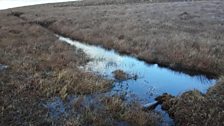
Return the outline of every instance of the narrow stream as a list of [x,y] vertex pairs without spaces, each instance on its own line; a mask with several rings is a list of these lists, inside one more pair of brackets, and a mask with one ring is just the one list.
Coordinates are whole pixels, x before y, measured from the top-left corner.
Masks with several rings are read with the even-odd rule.
[[[92,60],[84,66],[79,66],[86,71],[90,71],[105,77],[106,78],[115,80],[113,89],[112,89],[111,93],[125,93],[127,98],[131,99],[136,98],[140,100],[139,102],[143,105],[147,103],[153,102],[155,97],[164,93],[168,93],[174,95],[179,95],[184,92],[190,90],[196,89],[204,93],[206,92],[208,88],[216,83],[216,80],[212,79],[209,79],[202,75],[192,76],[184,73],[178,72],[165,68],[160,67],[156,64],[149,64],[145,62],[129,56],[125,55],[121,55],[113,50],[107,50],[99,46],[95,46],[86,44],[76,41],[60,36],[58,36],[60,40],[70,44],[84,51]],[[37,0],[39,1],[31,0],[0,0],[0,10],[17,7],[25,6],[30,5],[34,5],[48,3],[64,2],[73,1],[80,1],[78,0]],[[53,112],[52,115],[56,116],[59,115],[65,111],[65,107],[60,99],[56,97],[55,101],[47,103],[46,106],[49,110]],[[121,70],[130,75],[134,75],[138,78],[133,79],[129,79],[124,81],[118,81],[114,78],[113,71]],[[167,113],[161,110],[159,106],[155,109],[161,112],[166,123],[167,124],[172,125],[172,121],[169,117]],[[0,72],[8,67],[7,66],[0,64]]]
[[[137,80],[131,79],[124,81],[116,81],[113,91],[118,92],[120,91],[135,95],[137,97],[143,100],[143,102],[153,102],[155,97],[165,92],[169,93],[173,95],[177,95],[182,93],[188,90],[196,89],[202,92],[206,92],[206,90],[216,82],[214,79],[209,79],[202,75],[198,76],[192,76],[182,73],[173,71],[169,69],[160,67],[156,64],[148,64],[135,58],[128,56],[119,54],[113,50],[107,50],[102,48],[102,47],[85,44],[81,43],[77,41],[72,41],[71,39],[60,36],[59,39],[77,47],[77,48],[82,49],[92,60],[85,66],[81,66],[87,71],[91,71],[100,75],[102,75],[110,79],[114,79],[112,72],[116,70],[122,70],[127,73],[131,75],[135,75],[138,77]],[[47,3],[51,3],[71,1],[80,1],[78,0],[37,0],[39,1],[31,0],[0,0],[0,10],[17,7],[25,6],[30,5],[34,5]],[[1,70],[4,67],[0,66]]]
[[143,61],[141,61],[133,57],[128,56],[119,54],[113,50],[107,50],[101,47],[80,43],[81,42],[71,40],[71,39],[60,36],[59,39],[74,46],[79,49],[82,49],[92,60],[84,66],[80,67],[87,71],[91,71],[98,74],[110,79],[114,79],[113,71],[117,70],[121,70],[131,75],[137,75],[137,79],[131,79],[123,81],[115,81],[115,86],[112,91],[120,91],[130,93],[135,95],[141,99],[150,102],[154,101],[155,97],[164,93],[168,93],[174,95],[178,95],[186,91],[196,89],[204,93],[206,92],[209,87],[215,84],[216,80],[212,79],[209,79],[202,75],[192,76],[184,73],[178,72],[165,68],[160,67],[156,64],[149,64]]
[[[119,93],[126,94],[127,99],[131,100],[137,98],[142,105],[149,103],[154,102],[154,98],[164,93],[168,93],[176,96],[181,94],[186,91],[196,89],[204,93],[208,90],[207,89],[216,83],[216,79],[208,79],[206,76],[202,75],[191,76],[187,74],[181,72],[177,72],[169,69],[160,67],[156,64],[149,64],[143,61],[141,61],[133,57],[125,55],[121,55],[113,50],[107,50],[99,46],[95,46],[86,44],[76,41],[71,40],[71,39],[60,36],[58,36],[61,41],[68,43],[73,46],[84,51],[91,59],[85,66],[80,66],[80,68],[86,70],[84,71],[93,72],[106,78],[115,80],[113,89],[112,89],[111,93]],[[130,79],[122,81],[117,81],[114,77],[113,72],[116,70],[121,70],[130,75],[138,76],[134,79]],[[166,124],[173,125],[173,121],[169,117],[167,113],[161,110],[160,106],[155,109],[161,113]]]

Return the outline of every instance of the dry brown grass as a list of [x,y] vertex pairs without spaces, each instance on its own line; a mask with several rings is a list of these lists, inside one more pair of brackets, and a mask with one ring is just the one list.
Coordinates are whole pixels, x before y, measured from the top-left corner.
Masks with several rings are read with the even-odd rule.
[[[223,57],[224,52],[223,33],[224,29],[222,12],[224,12],[223,8],[224,4],[222,1],[202,1],[198,2],[155,3],[153,4],[142,2],[135,4],[124,4],[120,5],[112,4],[107,4],[103,6],[99,5],[89,6],[79,6],[79,2],[77,6],[57,7],[55,4],[51,5],[37,6],[30,8],[15,9],[24,13],[21,17],[29,21],[34,22],[52,22],[46,26],[57,33],[92,44],[101,45],[106,48],[115,49],[121,53],[132,55],[140,59],[142,59],[151,63],[155,63],[175,69],[193,73],[199,72],[217,76],[223,73],[224,69],[223,64],[224,64]],[[83,4],[88,5],[88,1],[87,3],[80,2]]]
[[113,72],[115,79],[119,80],[120,81],[129,79],[128,78],[128,74],[121,70],[115,70],[117,71],[113,71]]
[[109,90],[112,86],[111,82],[98,77],[93,75],[89,73],[84,73],[79,71],[77,71],[81,73],[74,72],[74,69],[65,69],[55,74],[58,75],[54,78],[53,83],[51,80],[52,85],[47,85],[45,84],[49,81],[47,80],[43,81],[41,84],[41,89],[45,92],[43,93],[52,94],[59,93],[62,98],[64,98],[69,94],[90,94],[96,92],[104,92]]
[[[92,101],[88,100],[88,97],[81,97],[77,99],[74,107],[74,111],[78,110],[79,114],[77,114],[75,118],[77,119],[77,115],[79,117],[77,122],[79,122],[79,125],[91,125],[98,126],[107,125],[111,126],[116,125],[131,125],[136,126],[134,125],[145,126],[158,125],[161,119],[159,114],[152,112],[148,112],[142,111],[142,110],[139,104],[135,103],[125,103],[120,96],[99,96],[101,97],[97,97]],[[70,117],[73,118],[75,117]]]
[[223,95],[224,89],[224,84],[223,77],[215,86],[210,88],[208,92],[205,95],[196,90],[186,92],[181,95],[182,96],[176,97],[167,97],[167,99],[163,99],[163,101],[162,105],[164,109],[168,111],[168,112],[174,119],[175,123],[177,126],[181,126],[186,125],[186,126],[194,124],[194,125],[213,126],[220,126],[224,125],[224,112],[223,114],[224,108],[224,103],[223,98],[224,100],[224,93]]
[[108,97],[103,99],[104,104],[105,104],[107,112],[108,110],[112,115],[112,116],[119,120],[128,122],[132,125],[146,126],[153,125],[159,125],[160,119],[161,119],[159,115],[159,114],[152,112],[147,112],[143,111],[141,106],[139,105],[141,104],[136,103],[132,102],[134,103],[128,104],[123,102],[121,97],[113,96],[115,97]]
[[[0,72],[1,99],[4,99],[1,108],[2,121],[4,125],[58,125],[65,122],[66,125],[105,125],[114,124],[151,125],[156,124],[157,116],[154,112],[150,113],[142,112],[138,106],[134,104],[128,106],[119,98],[109,98],[109,100],[98,100],[105,106],[101,109],[93,106],[99,105],[95,102],[83,107],[81,100],[76,103],[73,109],[77,113],[79,109],[85,112],[80,115],[69,118],[62,118],[59,122],[48,118],[47,110],[42,107],[39,102],[55,96],[59,96],[64,99],[70,94],[88,94],[93,92],[104,91],[111,87],[109,82],[98,78],[97,76],[82,72],[76,67],[86,62],[85,54],[77,50],[59,42],[55,36],[47,30],[37,25],[32,25],[35,23],[42,25],[60,34],[92,44],[102,45],[106,48],[112,48],[122,53],[129,54],[149,62],[156,63],[176,69],[194,71],[198,71],[215,75],[221,75],[224,71],[224,62],[223,57],[224,51],[223,34],[224,30],[223,19],[223,11],[224,2],[220,1],[180,3],[156,3],[152,4],[140,2],[136,4],[115,3],[105,2],[103,1],[96,4],[78,3],[83,5],[82,7],[77,4],[59,4],[45,5],[7,10],[1,12],[0,29],[0,63],[8,65],[8,69]],[[177,125],[203,124],[208,125],[223,125],[223,82],[220,82],[204,96],[196,91],[188,92],[177,98],[171,100],[172,104],[168,111],[175,119]]]
[[[106,96],[101,93],[109,90],[112,85],[111,81],[102,79],[101,77],[81,71],[78,66],[85,64],[88,60],[85,54],[81,51],[57,40],[54,34],[40,26],[32,23],[31,24],[21,20],[13,15],[0,14],[0,16],[7,20],[1,20],[0,35],[0,57],[0,64],[9,65],[7,69],[0,71],[0,87],[2,105],[0,105],[1,109],[1,125],[75,125],[93,125],[97,126],[102,125],[116,125],[120,124],[131,125],[154,125],[159,123],[160,119],[160,115],[153,112],[147,112],[142,111],[140,105],[134,103],[127,104],[118,96],[114,97]],[[70,95],[76,95],[77,98],[74,104],[69,110],[70,114],[69,116],[62,116],[58,119],[52,118],[49,113],[50,110],[45,107],[44,103],[50,101],[56,97],[60,97],[65,105],[66,101]],[[139,115],[136,117],[131,117]]]
[[223,94],[224,90],[224,76],[221,76],[218,83],[209,89],[206,95],[211,96],[215,96],[213,97],[217,96],[221,96],[224,97],[224,92]]
[[200,1],[210,1],[208,0],[82,0],[84,1],[68,2],[57,4],[58,3],[54,4],[50,4],[53,5],[55,6],[53,7],[72,7],[89,6],[98,6],[113,5],[117,5],[130,4],[147,3],[159,3],[176,2],[183,2]]
[[0,48],[1,46],[0,55],[0,63],[9,66],[6,70],[0,72],[1,96],[2,103],[1,106],[1,123],[4,125],[41,125],[48,122],[46,109],[41,105],[41,101],[47,100],[49,98],[57,96],[64,98],[70,94],[87,94],[97,92],[104,92],[111,88],[113,82],[105,80],[100,77],[90,73],[86,73],[77,68],[79,66],[85,64],[88,59],[84,53],[59,41],[54,34],[43,28],[37,25],[33,25],[20,20],[20,19],[10,15],[1,14],[4,20],[0,21],[1,26],[0,29]]

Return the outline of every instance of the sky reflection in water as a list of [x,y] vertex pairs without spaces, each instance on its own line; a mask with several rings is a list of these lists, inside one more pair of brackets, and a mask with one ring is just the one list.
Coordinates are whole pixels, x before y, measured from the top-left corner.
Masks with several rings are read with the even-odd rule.
[[202,92],[206,92],[208,88],[214,84],[216,80],[206,78],[205,76],[191,76],[187,74],[174,71],[166,68],[162,68],[155,64],[148,64],[135,58],[128,56],[124,56],[120,55],[113,50],[106,50],[101,47],[81,43],[77,41],[74,41],[68,38],[65,38],[60,36],[59,39],[72,45],[76,47],[83,50],[92,60],[86,64],[83,68],[88,71],[92,71],[99,74],[114,80],[112,72],[118,69],[122,70],[127,73],[132,74],[137,74],[138,78],[137,80],[130,80],[119,82],[115,82],[115,86],[112,91],[125,91],[129,93],[133,94],[139,98],[149,101],[153,101],[155,97],[165,92],[169,93],[173,95],[177,95],[189,90],[196,89]]

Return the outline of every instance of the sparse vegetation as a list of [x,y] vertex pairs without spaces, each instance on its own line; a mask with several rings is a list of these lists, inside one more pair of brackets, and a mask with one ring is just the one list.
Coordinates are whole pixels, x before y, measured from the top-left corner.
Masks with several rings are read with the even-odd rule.
[[147,3],[159,3],[176,2],[184,2],[201,1],[207,1],[205,0],[82,0],[84,1],[72,2],[61,3],[59,4],[54,4],[54,7],[72,7],[89,6],[98,6],[113,5],[117,5],[130,4]]
[[140,105],[136,103],[126,104],[128,103],[123,102],[122,98],[119,96],[102,96],[95,98],[90,98],[93,100],[89,101],[87,97],[80,97],[80,98],[76,100],[75,105],[73,109],[77,112],[76,116],[71,116],[71,118],[73,118],[68,120],[72,121],[76,120],[78,125],[92,125],[96,126],[103,125],[112,125],[110,126],[117,125],[137,125],[141,126],[158,125],[161,119],[159,114],[158,113],[150,112],[146,112],[142,111]]
[[117,70],[113,72],[115,79],[122,81],[123,80],[127,80],[128,78],[128,74],[121,70]]
[[[224,25],[223,21],[224,5],[223,1],[180,2],[174,3],[170,2],[166,3],[152,3],[147,0],[117,0],[87,1],[83,1],[85,2],[52,4],[20,8],[7,10],[0,12],[0,64],[8,65],[7,69],[0,71],[1,113],[1,124],[6,125],[88,125],[155,125],[159,123],[159,115],[153,111],[147,112],[142,111],[140,107],[137,103],[126,104],[121,97],[116,96],[101,96],[93,97],[93,94],[101,93],[110,89],[112,85],[111,81],[102,79],[101,77],[88,73],[82,71],[76,67],[86,63],[88,59],[84,53],[59,41],[49,29],[54,32],[67,36],[76,40],[84,41],[90,44],[101,45],[106,48],[115,49],[121,53],[128,54],[152,63],[157,63],[164,66],[193,73],[199,72],[208,74],[216,77],[224,74],[224,42]],[[224,87],[223,77],[220,82],[210,89],[205,95],[195,90],[187,92],[177,97],[165,95],[169,97],[162,97],[161,103],[164,109],[174,118],[176,125],[224,125],[223,112]],[[64,100],[71,94],[78,96],[77,100],[72,108],[73,116],[65,117],[55,120],[49,117],[49,112],[41,103],[55,97],[59,97]],[[92,96],[89,102],[88,96]],[[163,1],[174,1],[172,0],[160,0]],[[125,74],[121,73],[121,77]]]
[[113,71],[114,78],[119,81],[122,81],[130,79],[134,79],[134,80],[138,79],[138,78],[137,74],[129,74],[125,72],[122,70],[118,69],[118,70]]
[[[1,124],[4,125],[82,125],[112,125],[122,120],[122,122],[128,125],[136,124],[141,125],[152,125],[158,123],[160,119],[159,115],[153,112],[147,113],[142,111],[139,106],[132,110],[132,104],[127,105],[118,97],[115,98],[107,96],[103,96],[91,97],[91,103],[87,97],[93,94],[100,94],[109,90],[112,86],[112,81],[103,79],[99,76],[93,75],[93,73],[88,73],[81,71],[78,67],[85,64],[89,60],[83,52],[60,41],[58,39],[53,33],[38,25],[24,21],[14,15],[0,14],[0,15],[5,20],[0,20],[0,48],[0,64],[8,65],[8,68],[0,71],[0,88],[2,104],[1,105]],[[79,98],[71,109],[71,116],[62,116],[58,119],[54,119],[49,115],[49,111],[43,104],[57,97],[59,97],[67,105],[66,100],[71,95],[75,95]],[[126,112],[133,113],[143,113],[140,118],[136,118],[134,122],[129,119],[132,115],[125,116]],[[115,107],[120,107],[122,111],[116,111],[113,105],[118,105]],[[102,108],[99,108],[99,103],[103,104]],[[116,115],[123,115],[117,119]],[[110,103],[105,102],[107,98]],[[85,98],[85,102],[81,101]],[[141,121],[142,117],[144,122]]]
[[[174,4],[172,2],[166,3],[156,3],[152,4],[143,2],[136,4],[128,4],[120,5],[112,4],[88,6],[88,2],[78,2],[77,6],[66,7],[58,7],[54,5],[61,5],[59,4],[31,7],[22,8],[16,10],[25,13],[19,17],[32,22],[52,22],[47,27],[55,32],[74,39],[97,45],[101,45],[106,48],[116,49],[120,53],[132,55],[140,59],[142,59],[151,63],[155,63],[175,69],[188,72],[192,74],[197,73],[204,73],[212,76],[217,76],[223,73],[224,69],[222,64],[224,64],[223,58],[223,31],[224,27],[223,22],[223,17],[219,16],[224,10],[222,9],[224,5],[222,1],[202,1],[200,2],[178,2]],[[80,7],[76,7],[81,3],[85,5]]]
[[[107,100],[107,104],[110,104],[109,111],[111,111],[118,119],[127,121],[128,122],[133,125],[145,126],[152,125],[159,125],[159,123],[161,119],[159,114],[157,113],[150,112],[146,112],[142,111],[142,108],[139,103],[133,103],[129,105],[130,104],[123,104],[120,100],[122,99],[118,98],[114,98],[114,99],[108,101]],[[118,102],[114,102],[114,100],[116,101]],[[120,109],[119,110],[119,105],[120,107]],[[114,109],[116,108],[117,110]],[[124,113],[119,113],[122,112]],[[122,104],[120,105],[118,104]]]

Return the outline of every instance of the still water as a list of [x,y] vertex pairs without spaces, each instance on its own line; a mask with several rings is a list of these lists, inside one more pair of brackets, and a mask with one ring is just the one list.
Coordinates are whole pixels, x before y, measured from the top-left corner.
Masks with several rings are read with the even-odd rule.
[[[86,44],[76,41],[71,40],[71,39],[60,36],[59,35],[59,39],[74,46],[79,49],[83,50],[92,60],[87,63],[86,65],[81,67],[83,70],[90,71],[103,76],[107,78],[115,80],[113,91],[122,92],[126,92],[127,94],[131,94],[144,101],[150,102],[154,101],[155,97],[164,93],[168,93],[174,95],[178,95],[186,91],[196,89],[204,93],[206,92],[208,88],[214,84],[217,80],[205,78],[207,77],[202,75],[193,76],[183,73],[174,71],[167,68],[163,68],[155,64],[149,64],[145,62],[129,56],[125,55],[121,55],[113,50],[107,50],[99,46],[95,46]],[[121,70],[130,75],[137,75],[137,79],[131,79],[123,81],[116,81],[113,74],[114,70]]]
[[[131,94],[130,98],[136,97],[143,104],[153,102],[155,97],[163,93],[169,93],[173,95],[178,95],[186,91],[196,89],[202,92],[206,92],[209,87],[215,84],[216,80],[207,78],[203,75],[191,76],[187,74],[178,72],[165,68],[160,67],[156,64],[149,64],[145,62],[129,56],[121,55],[113,50],[107,50],[99,46],[94,46],[71,40],[71,39],[60,36],[59,37],[60,40],[70,44],[84,51],[92,60],[84,66],[80,66],[80,68],[103,76],[106,78],[115,80],[114,87],[111,92],[122,93]],[[79,0],[0,0],[0,10],[31,5],[35,5],[40,4],[61,2],[76,1],[81,1]],[[46,106],[50,111],[52,117],[59,116],[65,112],[65,108],[68,108],[70,104],[67,106],[62,102],[60,98],[57,98],[52,102],[47,103]],[[122,70],[130,75],[137,75],[137,79],[131,79],[123,81],[117,81],[114,77],[112,72],[116,70]],[[163,111],[159,108],[157,108],[162,114],[166,124],[172,125],[173,123],[172,119],[169,118],[168,114]],[[0,64],[0,72],[5,66]]]
[[[124,81],[120,82],[116,81],[113,91],[120,91],[130,93],[135,95],[140,98],[148,101],[148,102],[152,101],[156,96],[166,92],[173,95],[177,95],[182,93],[188,90],[196,89],[202,92],[206,92],[206,90],[216,82],[214,79],[209,79],[202,75],[195,76],[191,76],[187,74],[174,71],[166,68],[162,68],[155,64],[148,64],[133,57],[128,56],[119,54],[113,50],[107,50],[101,47],[81,43],[77,41],[72,41],[71,39],[60,36],[59,39],[77,47],[77,48],[82,49],[92,60],[85,66],[81,66],[87,71],[91,71],[104,76],[110,79],[114,79],[112,72],[116,70],[122,70],[127,73],[133,75],[137,75],[139,79],[135,80],[131,79]],[[30,5],[34,5],[47,3],[51,3],[71,1],[80,1],[78,0],[0,0],[0,10],[17,7],[25,6]]]

